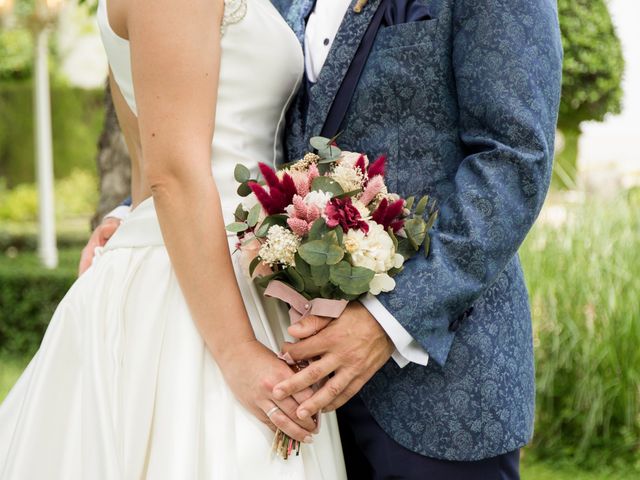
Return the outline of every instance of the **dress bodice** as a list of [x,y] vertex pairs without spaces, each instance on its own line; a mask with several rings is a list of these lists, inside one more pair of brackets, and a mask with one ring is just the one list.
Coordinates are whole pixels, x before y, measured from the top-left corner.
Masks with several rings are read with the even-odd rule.
[[[295,35],[269,0],[225,0],[225,25],[221,43],[221,59],[215,124],[212,153],[212,170],[221,198],[225,216],[231,215],[238,198],[233,173],[236,164],[241,163],[256,173],[258,161],[274,164],[282,157],[282,137],[286,108],[298,89],[304,70],[303,54],[301,46]],[[137,113],[131,67],[129,42],[116,34],[110,26],[107,10],[107,0],[100,0],[97,17],[104,45],[114,80],[133,113]]]

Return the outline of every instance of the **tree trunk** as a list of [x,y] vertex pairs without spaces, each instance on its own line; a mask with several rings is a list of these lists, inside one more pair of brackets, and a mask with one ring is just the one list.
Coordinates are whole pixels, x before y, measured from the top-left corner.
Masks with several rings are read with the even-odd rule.
[[100,185],[100,198],[96,213],[91,221],[92,230],[100,223],[104,215],[120,204],[130,193],[131,173],[129,157],[125,142],[118,123],[109,87],[107,82],[105,97],[105,121],[98,145],[97,167]]
[[553,172],[552,183],[553,186],[562,190],[575,189],[577,184],[577,172],[578,146],[581,133],[580,124],[563,124],[558,126],[564,138],[564,145],[562,149],[556,156]]

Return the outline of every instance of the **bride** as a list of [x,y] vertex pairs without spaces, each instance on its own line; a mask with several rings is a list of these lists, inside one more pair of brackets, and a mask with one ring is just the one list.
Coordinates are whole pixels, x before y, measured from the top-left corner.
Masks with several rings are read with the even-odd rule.
[[[99,0],[98,20],[111,69],[110,81],[118,115],[131,154],[133,210],[105,247],[97,252],[92,267],[75,283],[57,308],[40,349],[0,408],[0,478],[4,480],[55,479],[343,479],[345,474],[336,420],[327,414],[317,435],[314,421],[296,419],[295,410],[309,395],[277,401],[271,397],[272,386],[293,375],[288,366],[274,355],[283,339],[286,316],[277,305],[265,303],[229,253],[235,248],[223,229],[237,201],[232,173],[237,162],[255,170],[259,161],[276,162],[281,154],[280,139],[284,113],[303,75],[303,54],[298,40],[268,0],[108,0]],[[300,455],[281,460],[270,454],[275,427],[303,442]]]

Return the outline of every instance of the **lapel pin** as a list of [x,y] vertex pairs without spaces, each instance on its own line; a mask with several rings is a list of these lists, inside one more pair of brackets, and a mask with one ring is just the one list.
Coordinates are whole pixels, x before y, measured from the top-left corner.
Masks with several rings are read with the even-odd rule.
[[361,13],[364,7],[367,5],[368,1],[369,0],[357,0],[357,1],[353,9],[354,12],[357,13]]

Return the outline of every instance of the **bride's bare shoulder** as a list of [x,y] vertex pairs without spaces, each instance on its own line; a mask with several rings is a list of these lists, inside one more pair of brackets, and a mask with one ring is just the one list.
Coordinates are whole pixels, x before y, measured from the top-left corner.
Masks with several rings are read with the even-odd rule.
[[[193,16],[194,12],[210,14],[204,18],[210,18],[212,13],[221,23],[224,13],[225,5],[230,0],[192,0],[186,3],[182,0],[103,0],[107,5],[107,10],[109,23],[113,31],[122,38],[129,39],[129,25],[134,11],[154,10],[158,12],[162,15],[163,11],[174,23],[182,18],[188,22]],[[238,2],[246,2],[246,0],[231,0],[231,3]]]

